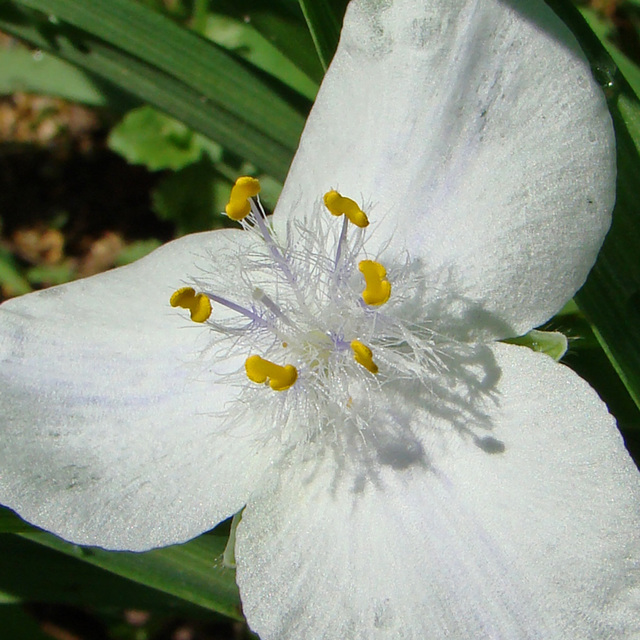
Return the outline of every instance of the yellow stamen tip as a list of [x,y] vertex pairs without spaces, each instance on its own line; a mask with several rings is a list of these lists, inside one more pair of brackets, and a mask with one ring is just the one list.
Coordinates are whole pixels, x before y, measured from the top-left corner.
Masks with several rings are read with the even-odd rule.
[[367,305],[374,306],[378,306],[385,303],[389,300],[391,292],[391,284],[386,278],[386,270],[381,264],[371,260],[364,260],[359,263],[359,268],[365,279],[366,286],[362,293],[363,300]]
[[335,190],[331,190],[324,195],[324,204],[332,215],[337,216],[346,215],[350,222],[359,227],[363,228],[369,226],[369,221],[366,215],[354,200],[343,196]]
[[259,384],[265,383],[268,379],[271,389],[277,391],[283,391],[288,389],[293,386],[297,379],[297,369],[292,365],[281,366],[276,364],[257,355],[253,355],[246,359],[245,366],[247,377],[252,381]]
[[249,176],[243,176],[238,178],[232,188],[229,201],[225,208],[225,211],[228,217],[236,221],[240,221],[250,213],[251,209],[250,198],[257,196],[260,191],[260,184],[257,179]]
[[192,321],[200,323],[204,322],[210,317],[212,310],[211,303],[207,296],[201,293],[196,294],[194,289],[190,287],[183,287],[174,292],[169,300],[172,307],[181,307],[190,311],[190,316]]
[[357,340],[353,340],[350,345],[354,353],[354,357],[355,361],[373,374],[378,374],[379,369],[373,360],[372,355],[373,355],[371,349],[363,343]]

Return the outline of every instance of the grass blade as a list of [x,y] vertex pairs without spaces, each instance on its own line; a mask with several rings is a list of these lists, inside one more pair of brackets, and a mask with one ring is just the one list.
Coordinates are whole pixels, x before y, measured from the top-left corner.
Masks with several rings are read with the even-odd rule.
[[53,549],[130,580],[238,620],[242,619],[239,597],[235,581],[235,572],[223,566],[220,561],[227,541],[227,530],[217,530],[184,544],[154,550],[143,553],[111,552],[96,548],[86,548],[67,543],[52,535],[42,532],[19,534],[26,539]]
[[112,0],[108,3],[92,0],[26,0],[0,4],[0,28],[42,49],[78,65],[181,120],[191,128],[215,140],[241,157],[245,157],[278,179],[284,179],[302,129],[308,102],[270,80],[216,45],[177,25],[167,18],[129,0]]
[[32,602],[66,604],[78,606],[132,608],[157,611],[207,615],[206,611],[169,595],[115,575],[78,559],[15,535],[0,535],[0,600],[18,602]]
[[576,34],[591,63],[595,75],[605,91],[616,131],[618,168],[617,200],[613,215],[613,223],[597,261],[585,285],[576,295],[576,301],[592,325],[597,338],[636,404],[640,407],[640,262],[637,257],[640,244],[640,210],[637,205],[637,188],[640,181],[640,101],[603,46],[577,9],[566,0],[548,0],[549,4]]
[[306,21],[323,68],[327,69],[335,52],[338,42],[344,13],[348,0],[298,0]]

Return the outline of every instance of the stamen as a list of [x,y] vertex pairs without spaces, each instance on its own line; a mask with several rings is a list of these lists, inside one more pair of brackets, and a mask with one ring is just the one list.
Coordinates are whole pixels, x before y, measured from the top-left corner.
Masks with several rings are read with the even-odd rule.
[[373,374],[377,374],[379,370],[378,366],[373,361],[371,349],[361,342],[357,340],[353,340],[351,343],[351,347],[354,353],[354,357],[355,361]]
[[341,232],[339,239],[334,262],[334,266],[337,270],[342,256],[343,247],[346,243],[348,227],[348,218],[345,216],[343,219],[343,224]]
[[279,265],[295,292],[299,302],[302,302],[302,299],[298,290],[297,290],[295,277],[286,259],[272,237],[271,232],[266,221],[266,214],[258,198],[250,202],[250,209],[254,216],[254,220],[275,262]]
[[283,391],[290,388],[297,381],[297,369],[292,365],[281,366],[276,364],[257,355],[252,355],[246,360],[245,365],[247,376],[253,382],[260,384],[264,383],[269,379],[270,388],[276,391]]
[[196,294],[194,289],[190,287],[183,287],[174,292],[169,300],[172,307],[181,307],[190,311],[190,316],[192,321],[200,323],[204,322],[210,317],[212,310],[211,303],[207,296],[202,293]]
[[210,300],[218,303],[246,317],[257,324],[266,327],[267,323],[264,319],[252,311],[216,294],[208,293],[207,295]]
[[359,263],[359,269],[365,278],[366,286],[362,294],[363,299],[366,304],[372,306],[379,306],[385,303],[389,300],[391,291],[391,284],[386,278],[386,270],[381,264],[371,260],[364,260]]
[[291,321],[275,302],[260,288],[256,287],[253,292],[253,298],[264,305],[268,309],[276,316],[288,324],[293,325]]
[[245,218],[251,211],[251,203],[250,198],[257,196],[260,191],[260,184],[258,180],[249,176],[238,177],[232,189],[229,201],[225,208],[225,211],[229,218],[239,221]]
[[324,195],[324,204],[332,215],[337,216],[344,215],[355,225],[362,228],[368,227],[369,223],[368,218],[355,201],[347,197],[345,197],[335,190],[331,190]]

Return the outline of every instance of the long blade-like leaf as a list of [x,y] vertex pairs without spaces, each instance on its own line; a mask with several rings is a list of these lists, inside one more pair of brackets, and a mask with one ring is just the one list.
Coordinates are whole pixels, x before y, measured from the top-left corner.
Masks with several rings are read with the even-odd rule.
[[77,102],[92,106],[109,107],[117,111],[125,111],[136,106],[139,102],[110,84],[105,83],[82,70],[53,56],[40,52],[32,52],[22,48],[0,50],[0,94],[7,95],[19,91],[60,97],[73,102]]
[[325,70],[327,69],[335,52],[339,38],[343,15],[347,4],[347,0],[298,0],[311,34],[320,60]]
[[110,0],[109,4],[96,0],[19,0],[0,4],[0,28],[22,38],[38,48],[50,52],[84,68],[124,89],[138,98],[163,110],[256,164],[278,179],[284,179],[304,123],[304,112],[308,105],[305,101],[285,93],[280,84],[264,80],[264,76],[219,47],[131,0]]
[[115,575],[78,559],[15,535],[0,535],[0,601],[58,603],[82,606],[102,607],[135,608],[165,612],[170,611],[185,613],[207,615],[207,611],[165,593]]
[[638,205],[638,187],[640,180],[640,101],[596,36],[588,26],[576,8],[566,0],[547,0],[549,4],[572,29],[580,41],[607,96],[616,132],[618,166],[617,199],[612,226],[595,266],[586,283],[576,296],[576,301],[591,323],[600,342],[637,405],[640,406],[640,262],[637,257],[640,244],[640,209]]
[[12,511],[4,507],[0,507],[0,534],[22,532],[27,532],[32,530],[32,527],[21,519]]
[[225,533],[209,533],[185,544],[149,551],[144,553],[110,552],[95,548],[83,548],[67,543],[52,535],[41,532],[19,534],[25,538],[79,559],[118,575],[238,620],[242,619],[239,597],[235,581],[235,571],[223,566],[221,560],[227,541]]

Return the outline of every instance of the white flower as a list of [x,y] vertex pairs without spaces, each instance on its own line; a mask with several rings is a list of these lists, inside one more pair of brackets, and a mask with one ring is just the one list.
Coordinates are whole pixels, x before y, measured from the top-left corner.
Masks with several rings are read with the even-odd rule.
[[605,102],[573,37],[542,2],[508,0],[354,0],[348,10],[339,50],[323,85],[272,221],[263,216],[252,180],[239,182],[228,213],[239,218],[252,206],[243,230],[218,231],[181,238],[129,267],[8,302],[0,308],[0,500],[29,520],[79,544],[136,550],[185,541],[244,508],[236,545],[237,577],[248,622],[265,639],[629,639],[640,637],[638,570],[640,482],[609,413],[593,391],[571,371],[541,354],[495,340],[523,333],[551,317],[584,281],[608,227],[614,196],[614,142]]

